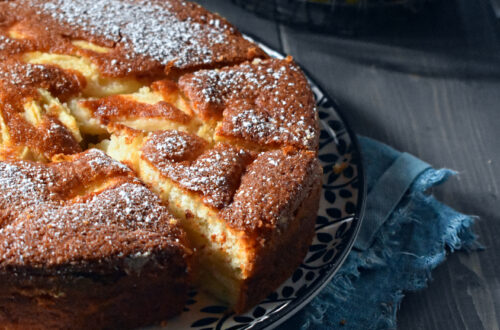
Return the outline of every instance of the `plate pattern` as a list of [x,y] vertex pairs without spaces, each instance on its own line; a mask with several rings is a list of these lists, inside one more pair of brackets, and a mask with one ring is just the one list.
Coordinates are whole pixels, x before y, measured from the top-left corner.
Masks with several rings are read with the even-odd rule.
[[[277,326],[312,299],[329,281],[344,259],[350,249],[360,223],[360,212],[364,188],[359,153],[353,135],[335,109],[333,101],[324,94],[317,84],[310,80],[321,124],[319,155],[324,171],[323,188],[315,230],[315,237],[303,262],[287,280],[274,292],[247,313],[238,315],[226,312],[226,307],[202,292],[194,291],[190,292],[185,312],[167,324],[167,329],[259,329]],[[261,44],[257,43],[272,56],[281,58],[284,56]]]

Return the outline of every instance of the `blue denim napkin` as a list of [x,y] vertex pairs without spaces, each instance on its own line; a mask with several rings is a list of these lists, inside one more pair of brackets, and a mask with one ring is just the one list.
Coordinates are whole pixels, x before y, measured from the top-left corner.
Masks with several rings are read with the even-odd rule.
[[324,288],[320,294],[295,316],[279,328],[286,329],[384,329],[396,327],[396,312],[406,291],[411,291],[425,288],[432,269],[445,260],[446,252],[462,248],[478,247],[470,227],[475,219],[462,214],[439,202],[431,195],[425,192],[430,188],[447,180],[455,172],[445,169],[437,170],[417,158],[406,153],[401,153],[383,144],[367,138],[359,137],[365,167],[368,191],[365,217],[354,248],[341,268],[330,283]]

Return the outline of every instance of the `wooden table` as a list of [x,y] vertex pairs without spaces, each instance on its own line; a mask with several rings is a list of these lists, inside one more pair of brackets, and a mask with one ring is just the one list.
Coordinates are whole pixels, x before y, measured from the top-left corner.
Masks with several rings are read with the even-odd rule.
[[399,329],[499,329],[500,319],[500,77],[500,22],[495,18],[488,0],[447,0],[432,6],[424,15],[417,16],[405,25],[397,27],[382,26],[365,35],[348,38],[310,32],[278,24],[245,12],[226,0],[199,0],[202,5],[225,16],[244,31],[249,31],[273,47],[291,55],[319,81],[338,102],[342,111],[356,132],[382,141],[398,149],[413,153],[436,167],[447,167],[455,170],[460,174],[432,192],[442,201],[462,212],[479,216],[475,229],[487,250],[473,253],[460,252],[450,255],[447,261],[435,270],[428,290],[406,294],[398,315]]

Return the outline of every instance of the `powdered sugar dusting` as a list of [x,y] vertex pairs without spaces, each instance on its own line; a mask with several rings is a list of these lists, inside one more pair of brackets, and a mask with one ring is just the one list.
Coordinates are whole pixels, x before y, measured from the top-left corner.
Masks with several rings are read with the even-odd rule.
[[205,149],[207,142],[198,136],[185,132],[173,130],[169,130],[165,131],[159,131],[151,133],[143,147],[141,148],[143,157],[148,160],[153,164],[158,164],[160,167],[173,162],[191,161],[197,158]]
[[[70,174],[74,170],[69,166],[50,166],[28,162],[0,162],[0,254],[0,263],[21,263],[26,262],[43,265],[53,265],[98,257],[106,258],[121,253],[125,254],[150,251],[160,245],[168,245],[170,238],[170,215],[157,196],[133,177],[109,177],[105,180],[119,180],[115,184],[99,193],[71,198],[65,195],[66,191],[54,186],[69,187],[78,176],[57,173],[66,169]],[[88,163],[93,171],[108,171],[119,164],[95,149],[86,153],[84,160],[90,159]]]
[[86,163],[95,171],[113,168],[118,169],[124,172],[130,172],[130,168],[123,164],[108,156],[101,150],[93,148],[86,151],[85,154],[87,158]]
[[165,166],[162,170],[167,173],[173,180],[178,182],[182,186],[190,190],[203,193],[205,202],[217,208],[221,208],[229,203],[236,188],[236,184],[239,180],[245,165],[245,158],[248,158],[248,154],[244,151],[233,148],[217,148],[210,151],[191,165],[180,164],[171,166]]
[[284,63],[276,68],[270,66],[270,61],[257,64],[244,64],[230,68],[225,68],[221,70],[206,70],[193,73],[193,82],[201,87],[201,92],[204,97],[204,101],[208,103],[227,102],[227,99],[254,95],[266,91],[274,91],[275,96],[280,96],[278,89],[282,84],[287,82],[291,77],[286,74],[288,70],[297,71],[297,68],[293,66],[288,66]]
[[[205,152],[195,159],[187,161],[180,159],[174,161],[171,157],[166,159],[155,157],[166,145],[158,143],[150,147],[154,147],[144,155],[148,161],[160,171],[164,175],[168,177],[185,189],[202,194],[205,203],[216,208],[221,208],[225,206],[230,202],[235,191],[239,183],[240,178],[246,166],[251,161],[251,156],[247,151],[225,144],[218,144],[212,149]],[[187,146],[177,145],[182,148],[187,148]],[[179,153],[184,152],[181,148]],[[159,150],[156,154],[155,150]]]
[[[140,1],[106,0],[52,0],[41,4],[41,12],[50,13],[54,19],[79,28],[94,35],[103,36],[114,41],[128,44],[134,53],[151,57],[163,64],[173,63],[177,66],[183,66],[193,64],[205,64],[212,63],[214,59],[213,46],[227,42],[226,33],[231,28],[217,19],[210,20],[207,24],[202,24],[190,17],[180,19],[172,9],[172,1],[155,2],[146,0]],[[182,2],[175,2],[183,6],[187,5]]]
[[50,90],[56,96],[67,95],[76,93],[82,88],[81,83],[75,76],[55,66],[51,66],[27,63],[15,61],[0,63],[0,81],[15,88],[17,93],[30,93],[32,89],[42,88]]
[[54,177],[50,172],[46,171],[40,166],[30,166],[29,163],[22,162],[15,164],[0,162],[0,224],[4,223],[9,218],[18,214],[23,209],[36,206],[46,201],[53,199],[55,197],[49,192],[47,182],[52,182]]
[[189,143],[185,137],[179,134],[163,136],[160,143],[156,144],[156,148],[155,148],[159,155],[159,157],[166,159],[167,158],[171,159],[175,159],[183,156],[185,150],[189,147]]
[[12,39],[2,35],[0,35],[0,51],[3,51],[7,49],[12,47],[12,46],[16,45],[16,41]]
[[196,102],[199,112],[203,114],[212,113],[223,113],[223,123],[220,133],[225,136],[231,136],[245,139],[261,144],[279,144],[283,143],[310,148],[315,148],[317,141],[318,128],[316,124],[316,115],[311,92],[305,79],[297,66],[288,60],[279,60],[273,59],[250,64],[246,64],[217,70],[203,70],[181,78],[180,84],[186,94]]
[[47,80],[51,78],[50,74],[47,69],[44,65],[31,64],[18,62],[8,66],[8,70],[0,70],[0,79],[7,81],[12,84],[19,88],[23,89],[27,88],[26,81],[26,77],[33,77],[36,73],[42,80]]
[[[231,118],[231,123],[235,128],[233,131],[243,132],[249,135],[254,135],[260,138],[263,138],[271,132],[275,132],[281,130],[285,130],[285,134],[287,129],[280,127],[278,121],[274,118],[257,112],[253,109],[247,109],[237,113],[236,115]],[[278,140],[280,136],[276,135],[272,138],[275,140]]]
[[32,44],[31,40],[22,40],[10,38],[9,36],[3,35],[0,30],[0,60],[4,60],[8,58],[13,55],[19,54],[29,49]]
[[293,153],[286,153],[281,150],[277,150],[261,153],[248,168],[241,181],[241,185],[235,195],[233,203],[223,211],[222,215],[229,224],[248,233],[257,231],[261,233],[262,237],[276,230],[284,228],[289,220],[295,216],[293,212],[298,208],[300,203],[310,194],[313,186],[318,185],[321,177],[321,169],[314,153],[309,151],[297,151]]

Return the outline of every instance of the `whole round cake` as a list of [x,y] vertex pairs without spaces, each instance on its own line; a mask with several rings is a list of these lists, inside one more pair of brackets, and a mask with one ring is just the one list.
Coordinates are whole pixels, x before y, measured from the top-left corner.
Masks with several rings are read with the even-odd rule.
[[289,276],[304,258],[312,239],[321,188],[322,170],[317,159],[319,124],[312,93],[304,75],[290,57],[282,60],[269,58],[258,46],[247,40],[224,19],[193,3],[175,0],[26,0],[0,1],[0,328],[130,328],[158,323],[182,312],[190,286],[197,286],[220,299],[237,312],[243,312],[267,296]]

